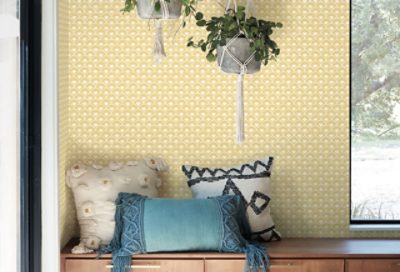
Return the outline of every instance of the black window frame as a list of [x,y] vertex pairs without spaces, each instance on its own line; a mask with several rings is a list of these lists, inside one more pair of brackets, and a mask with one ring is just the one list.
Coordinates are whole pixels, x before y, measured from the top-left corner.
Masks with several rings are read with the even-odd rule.
[[21,165],[20,178],[20,220],[21,224],[20,229],[21,234],[20,247],[21,250],[20,261],[21,272],[41,272],[41,240],[42,236],[41,225],[41,70],[42,4],[42,0],[20,0],[20,89],[21,104],[20,115],[20,161]]

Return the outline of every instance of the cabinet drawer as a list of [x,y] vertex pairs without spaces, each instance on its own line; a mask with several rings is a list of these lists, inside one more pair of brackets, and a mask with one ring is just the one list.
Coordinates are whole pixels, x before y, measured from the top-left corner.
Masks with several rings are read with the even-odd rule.
[[365,260],[359,259],[361,260],[346,260],[346,271],[349,272],[400,272],[400,259],[389,259],[385,260],[381,259],[371,259]]
[[[132,267],[133,271],[144,272],[189,272],[187,271],[196,272],[204,272],[204,260],[133,260]],[[107,260],[101,259],[102,260],[80,259],[67,259],[65,262],[65,272],[110,272],[112,267],[111,264],[111,260]]]
[[[271,260],[270,272],[344,272],[344,260],[313,260]],[[245,264],[245,260],[206,260],[205,265],[206,269],[205,272],[242,272]]]

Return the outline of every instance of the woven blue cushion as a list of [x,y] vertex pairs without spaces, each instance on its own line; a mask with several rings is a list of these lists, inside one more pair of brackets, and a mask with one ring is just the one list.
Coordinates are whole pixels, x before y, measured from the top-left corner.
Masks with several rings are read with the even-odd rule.
[[240,197],[228,195],[204,199],[152,199],[136,194],[120,193],[117,202],[115,235],[109,246],[101,249],[98,253],[113,252],[113,272],[121,272],[130,271],[131,256],[138,253],[161,252],[202,251],[212,251],[237,253],[242,252],[246,253],[247,261],[247,271],[266,271],[268,260],[265,248],[260,245],[251,244],[241,235],[241,231],[247,232],[248,228],[245,218],[245,214]]
[[175,251],[187,251],[206,250],[211,251],[216,250],[220,247],[219,243],[222,230],[220,224],[220,214],[218,202],[214,200],[202,201],[193,201],[173,199],[154,199],[150,200],[146,200],[144,204],[144,216],[143,221],[146,252]]

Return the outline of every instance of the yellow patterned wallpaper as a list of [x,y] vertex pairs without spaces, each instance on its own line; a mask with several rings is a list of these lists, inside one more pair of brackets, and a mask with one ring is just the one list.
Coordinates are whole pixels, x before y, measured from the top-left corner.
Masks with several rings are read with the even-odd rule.
[[[68,39],[68,46],[64,41],[60,45],[69,56],[62,55],[61,65],[68,65],[61,71],[69,74],[61,79],[69,81],[60,86],[61,109],[61,173],[65,172],[65,165],[78,160],[105,162],[109,160],[124,160],[134,157],[139,158],[145,155],[157,155],[166,159],[172,170],[166,175],[162,195],[172,197],[191,197],[180,168],[183,163],[209,166],[220,166],[238,163],[271,154],[276,157],[273,175],[273,212],[276,224],[285,237],[391,236],[391,233],[352,233],[348,231],[349,165],[349,108],[349,0],[254,0],[256,17],[282,22],[285,27],[273,35],[281,48],[281,55],[278,62],[272,62],[259,73],[245,78],[246,142],[242,145],[235,144],[235,76],[222,74],[216,64],[207,62],[203,53],[185,46],[188,36],[200,37],[205,33],[191,22],[188,27],[174,34],[178,24],[174,22],[164,22],[165,44],[168,56],[161,64],[154,64],[151,54],[154,31],[154,22],[140,21],[135,14],[123,15],[119,12],[124,2],[115,0],[61,0],[61,15],[68,9],[68,28],[60,26],[61,36]],[[61,185],[62,244],[77,233],[71,194],[64,185],[64,179],[60,178]],[[216,1],[204,0],[199,7],[206,15],[222,14],[223,10]]]
[[69,108],[69,54],[69,5],[68,1],[62,0],[59,3],[59,12],[58,21],[59,37],[58,41],[59,47],[58,54],[59,52],[59,120],[59,167],[60,175],[59,179],[60,211],[60,230],[61,246],[63,246],[71,237],[75,235],[77,229],[76,224],[74,205],[71,193],[65,182],[65,169],[67,165],[68,155],[68,151],[69,137],[68,139],[69,123]]

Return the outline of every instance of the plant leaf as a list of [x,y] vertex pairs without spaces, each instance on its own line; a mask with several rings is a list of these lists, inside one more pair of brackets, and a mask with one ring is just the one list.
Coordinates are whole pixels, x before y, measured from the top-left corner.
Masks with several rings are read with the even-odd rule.
[[161,5],[159,1],[157,1],[154,6],[155,11],[159,12],[161,9]]
[[187,5],[185,8],[185,16],[189,16],[190,14],[190,9]]
[[199,21],[199,20],[203,19],[204,16],[203,13],[199,12],[197,12],[195,16],[195,19]]
[[206,25],[206,21],[204,20],[200,20],[196,22],[196,25],[201,27]]
[[216,55],[215,55],[211,52],[209,52],[206,57],[209,62],[212,62],[216,60]]

